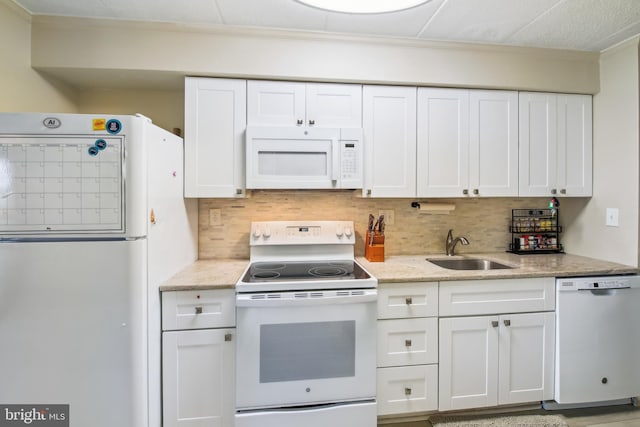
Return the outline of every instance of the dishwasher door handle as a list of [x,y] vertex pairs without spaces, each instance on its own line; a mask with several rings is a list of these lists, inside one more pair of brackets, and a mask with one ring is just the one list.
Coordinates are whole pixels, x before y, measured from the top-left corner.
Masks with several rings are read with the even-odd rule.
[[619,288],[615,288],[587,289],[581,289],[578,291],[588,291],[592,294],[596,296],[607,296],[616,295],[618,290],[625,290],[632,289],[629,287],[623,287]]

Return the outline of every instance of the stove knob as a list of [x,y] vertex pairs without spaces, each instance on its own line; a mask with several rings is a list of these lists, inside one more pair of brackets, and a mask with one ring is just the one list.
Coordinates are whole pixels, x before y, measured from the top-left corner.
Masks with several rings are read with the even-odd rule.
[[344,233],[343,229],[342,227],[338,227],[336,231],[336,236],[338,237],[342,237]]
[[265,238],[269,238],[271,235],[270,229],[268,228],[266,228],[263,233],[263,237]]
[[349,227],[347,227],[344,232],[345,236],[349,238],[352,236],[353,232],[353,230]]
[[260,230],[261,229],[256,228],[253,233],[253,237],[256,239],[260,238],[260,237],[262,234]]

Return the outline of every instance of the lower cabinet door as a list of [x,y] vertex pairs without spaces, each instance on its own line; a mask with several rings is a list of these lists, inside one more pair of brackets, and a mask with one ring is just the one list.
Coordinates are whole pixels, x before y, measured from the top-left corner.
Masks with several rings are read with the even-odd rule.
[[438,392],[438,365],[424,365],[397,367],[377,368],[377,415],[403,414],[415,412],[434,411],[438,408],[437,396]]
[[233,426],[235,401],[234,375],[235,371],[235,328],[213,329],[163,332],[163,427],[222,427]]
[[542,313],[533,313],[506,315],[500,316],[499,373],[499,404],[521,403],[553,399],[554,383],[555,316],[552,311]]
[[498,389],[497,385],[498,371],[498,360],[499,316],[484,316],[480,317],[443,318],[439,320],[439,411],[494,406],[498,404]]

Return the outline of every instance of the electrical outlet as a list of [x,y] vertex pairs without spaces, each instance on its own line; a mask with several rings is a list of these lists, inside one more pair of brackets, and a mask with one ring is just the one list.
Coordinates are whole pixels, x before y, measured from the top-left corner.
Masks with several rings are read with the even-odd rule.
[[378,215],[384,215],[384,221],[386,225],[393,225],[395,222],[395,213],[394,209],[379,209]]
[[619,209],[617,208],[607,208],[606,211],[606,226],[610,226],[617,227],[619,226]]
[[219,226],[223,225],[222,222],[221,209],[209,209],[209,225],[212,226]]

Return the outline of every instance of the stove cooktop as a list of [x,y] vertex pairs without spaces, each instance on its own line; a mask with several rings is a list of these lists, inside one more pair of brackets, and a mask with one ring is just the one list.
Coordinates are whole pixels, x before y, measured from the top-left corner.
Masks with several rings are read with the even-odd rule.
[[290,282],[295,281],[300,282],[330,280],[358,280],[369,279],[371,276],[365,271],[354,261],[348,261],[341,260],[335,261],[310,262],[306,261],[282,262],[255,262],[250,265],[241,281],[245,283]]

